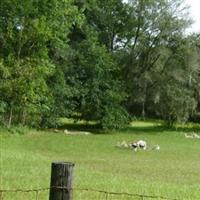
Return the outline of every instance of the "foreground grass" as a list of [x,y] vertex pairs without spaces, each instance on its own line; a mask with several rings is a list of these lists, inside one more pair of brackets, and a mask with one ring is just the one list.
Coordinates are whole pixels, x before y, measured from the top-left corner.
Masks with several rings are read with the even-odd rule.
[[[74,187],[79,188],[90,188],[118,192],[125,192],[152,195],[159,195],[171,198],[188,199],[194,200],[200,199],[200,140],[189,139],[185,139],[184,135],[184,131],[191,132],[190,128],[184,127],[184,129],[172,130],[167,130],[155,123],[146,123],[138,122],[133,124],[128,128],[120,132],[114,133],[87,135],[89,136],[78,135],[74,136],[66,135],[61,132],[60,133],[33,131],[28,131],[23,135],[6,133],[5,131],[1,131],[0,137],[0,151],[1,155],[0,168],[0,189],[14,189],[18,188],[27,189],[48,187],[50,178],[50,166],[52,161],[70,161],[75,163],[75,168]],[[126,149],[119,149],[115,147],[116,143],[123,140],[130,141],[137,139],[144,139],[150,145],[160,144],[161,151],[142,151],[136,152]],[[5,194],[4,199],[35,199],[35,194]],[[80,194],[76,193],[76,199],[99,199],[95,197],[88,193]],[[38,199],[48,199],[48,192],[41,192]],[[114,197],[111,199],[118,199]]]

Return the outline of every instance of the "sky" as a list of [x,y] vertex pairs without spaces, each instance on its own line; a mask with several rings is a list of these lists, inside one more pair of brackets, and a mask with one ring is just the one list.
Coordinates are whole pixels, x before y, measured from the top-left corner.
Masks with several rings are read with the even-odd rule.
[[194,23],[189,30],[189,32],[200,32],[200,0],[185,0],[186,4],[190,6],[190,14],[192,18],[194,21]]

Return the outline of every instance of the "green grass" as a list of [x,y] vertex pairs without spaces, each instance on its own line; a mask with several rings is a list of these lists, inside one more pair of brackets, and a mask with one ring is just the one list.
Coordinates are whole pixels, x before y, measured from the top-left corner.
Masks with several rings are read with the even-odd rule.
[[[0,153],[1,158],[0,167],[0,189],[18,189],[16,188],[28,189],[48,187],[50,179],[50,167],[52,161],[70,161],[75,163],[74,183],[74,187],[79,188],[90,188],[118,192],[123,192],[165,196],[170,198],[174,198],[191,200],[200,199],[200,140],[188,139],[184,138],[184,132],[191,132],[195,130],[198,134],[198,127],[189,126],[179,127],[176,129],[166,129],[155,122],[133,122],[130,127],[116,133],[111,133],[97,134],[85,136],[81,135],[72,136],[61,133],[29,130],[28,128],[24,134],[12,134],[4,130],[0,131]],[[123,140],[130,141],[140,139],[146,140],[149,145],[159,144],[161,148],[160,151],[141,151],[137,152],[127,149],[119,149],[115,147],[116,143]],[[35,193],[31,194],[4,194],[4,200],[16,199],[35,199]],[[80,193],[76,192],[75,196],[75,200],[84,199],[103,199],[103,197],[99,198],[94,195],[101,195],[84,192]],[[39,200],[48,199],[48,191],[39,193]],[[116,196],[111,199],[118,199]]]

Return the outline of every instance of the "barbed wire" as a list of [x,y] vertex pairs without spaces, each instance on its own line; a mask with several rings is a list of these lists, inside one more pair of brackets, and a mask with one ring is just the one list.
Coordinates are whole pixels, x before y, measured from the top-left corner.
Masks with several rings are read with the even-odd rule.
[[49,189],[59,189],[66,190],[71,191],[69,190],[76,191],[85,191],[89,192],[104,193],[106,197],[107,200],[109,195],[124,196],[134,197],[151,199],[155,199],[172,200],[180,200],[180,199],[164,197],[165,196],[148,195],[124,192],[116,192],[101,190],[89,188],[76,188],[58,187],[57,186],[55,187],[42,188],[36,189],[0,189],[0,199],[2,199],[3,193],[29,193],[33,192],[36,193],[36,200],[38,200],[38,198],[39,192],[51,190]]
[[160,196],[148,195],[138,194],[123,192],[115,192],[100,190],[88,188],[74,188],[74,190],[82,191],[95,192],[107,194],[112,195],[116,195],[123,196],[123,195],[127,196],[148,198],[160,199],[167,200],[179,200],[181,199],[167,198],[169,197]]
[[37,189],[0,189],[0,193],[13,193],[22,192],[26,193],[33,192],[37,192],[50,190],[52,188],[41,188]]

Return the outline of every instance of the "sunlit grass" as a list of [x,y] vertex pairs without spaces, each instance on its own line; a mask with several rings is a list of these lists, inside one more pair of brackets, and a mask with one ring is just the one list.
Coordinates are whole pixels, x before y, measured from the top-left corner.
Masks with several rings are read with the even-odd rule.
[[[184,138],[184,131],[190,132],[190,129],[173,130],[167,130],[161,126],[156,122],[134,122],[128,129],[114,133],[70,136],[61,132],[57,133],[32,130],[27,129],[24,135],[7,133],[1,129],[1,143],[0,147],[1,157],[1,169],[0,175],[1,183],[0,187],[6,189],[24,188],[24,189],[48,187],[50,179],[50,170],[51,162],[61,160],[75,162],[74,187],[79,188],[91,188],[119,192],[124,192],[154,195],[160,195],[174,198],[195,200],[200,199],[200,140],[188,139]],[[137,152],[127,149],[120,149],[115,147],[118,141],[133,141],[131,140],[143,139],[151,146],[157,144],[161,147],[160,151],[141,151]],[[82,195],[81,199],[96,199],[89,193],[79,194],[76,192],[77,199],[80,199],[79,195]],[[48,199],[48,192],[42,192],[39,199]],[[17,199],[17,196],[8,195],[6,199]],[[34,195],[24,198],[27,199],[35,199]]]

